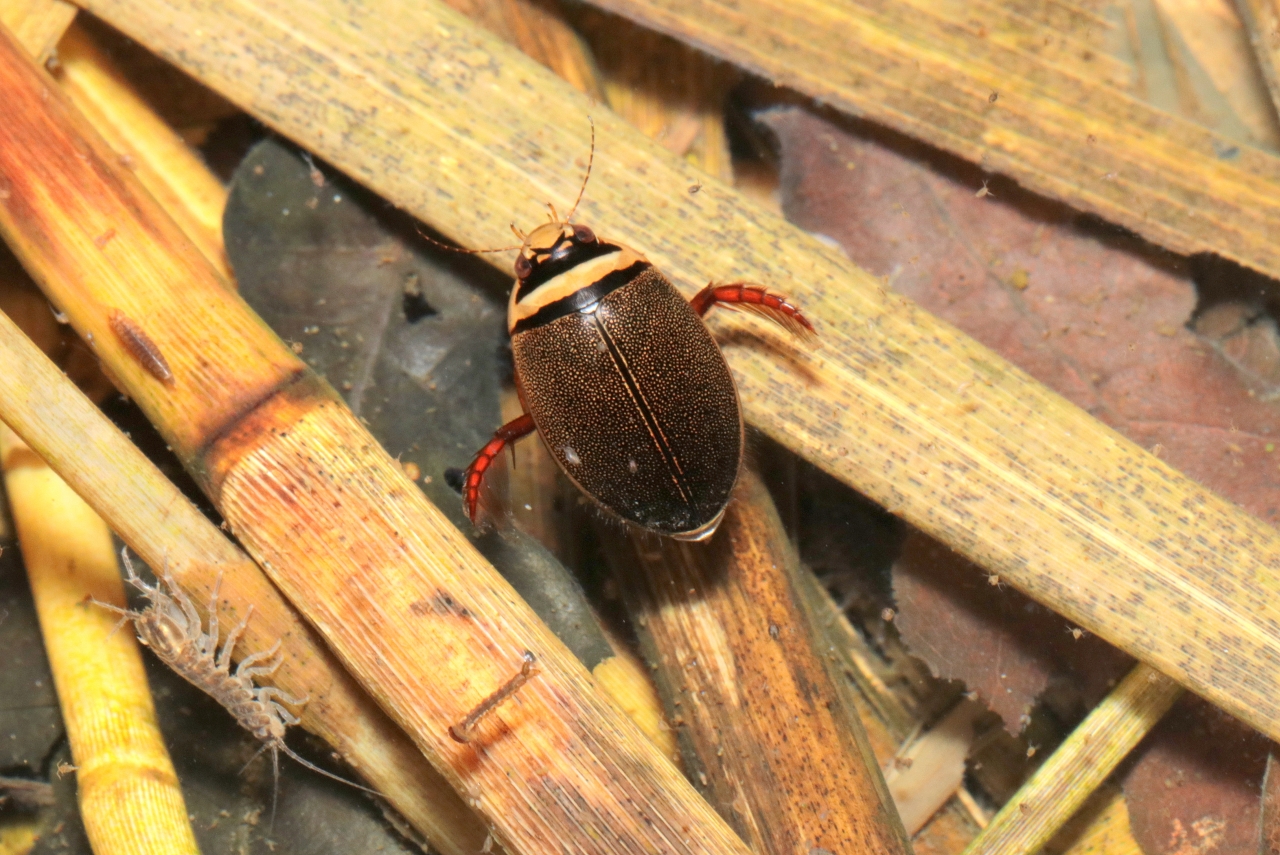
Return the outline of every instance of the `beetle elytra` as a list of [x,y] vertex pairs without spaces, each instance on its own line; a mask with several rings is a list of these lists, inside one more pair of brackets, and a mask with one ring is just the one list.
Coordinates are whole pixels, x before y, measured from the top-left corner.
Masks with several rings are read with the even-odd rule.
[[516,383],[525,414],[500,427],[470,463],[461,486],[467,514],[476,521],[484,475],[505,446],[536,430],[565,474],[603,509],[626,522],[660,534],[686,540],[710,538],[721,520],[738,477],[744,454],[744,425],[736,388],[728,367],[702,317],[717,304],[755,311],[804,339],[816,336],[813,326],[789,300],[752,283],[709,284],[690,301],[681,296],[668,279],[638,251],[571,221],[590,176],[594,155],[594,124],[591,159],[575,205],[563,219],[549,203],[550,219],[521,238],[507,314]]

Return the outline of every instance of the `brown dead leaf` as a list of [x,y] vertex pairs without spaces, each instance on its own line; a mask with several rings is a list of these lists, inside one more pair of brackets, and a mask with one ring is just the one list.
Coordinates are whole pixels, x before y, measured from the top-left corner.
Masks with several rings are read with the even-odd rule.
[[1280,408],[1251,396],[1237,371],[1186,327],[1197,299],[1186,262],[999,179],[990,181],[993,195],[974,198],[985,177],[977,169],[900,138],[871,137],[863,125],[836,125],[795,108],[770,112],[766,119],[781,141],[784,209],[792,222],[836,240],[859,265],[888,279],[889,285],[955,325],[1146,448],[1160,447],[1160,457],[1268,522],[1280,521]]
[[906,539],[893,573],[894,592],[900,610],[895,624],[909,648],[928,663],[939,677],[962,680],[1000,716],[1010,734],[1021,732],[1033,705],[1055,677],[1071,675],[1080,687],[1082,708],[1095,704],[1132,663],[1126,656],[1092,635],[1074,636],[1069,622],[1016,591],[926,535],[913,531]]
[[[1280,508],[1280,456],[1275,447],[1280,411],[1247,388],[1270,373],[1265,324],[1229,311],[1201,316],[1198,326],[1208,342],[1187,329],[1198,298],[1185,260],[1162,253],[1130,236],[918,144],[849,120],[840,125],[790,107],[767,114],[766,121],[780,139],[783,209],[795,223],[835,240],[860,265],[885,277],[889,286],[954,324],[1171,464],[1265,520],[1275,522]],[[1021,615],[1015,602],[1030,603],[916,534],[895,569],[899,627],[909,644],[940,673],[965,679],[1013,726],[1057,670],[1050,615]],[[1177,707],[1145,747],[1125,786],[1134,828],[1148,855],[1256,852],[1262,758],[1257,735],[1201,703]],[[989,194],[975,194],[989,180]]]
[[1277,747],[1273,744],[1268,754],[1262,787],[1260,826],[1260,855],[1280,855],[1280,758],[1277,754]]
[[1125,778],[1124,788],[1133,834],[1148,855],[1257,855],[1259,847],[1260,790],[1270,744],[1264,737],[1198,698],[1188,696],[1178,703],[1140,748],[1141,756]]

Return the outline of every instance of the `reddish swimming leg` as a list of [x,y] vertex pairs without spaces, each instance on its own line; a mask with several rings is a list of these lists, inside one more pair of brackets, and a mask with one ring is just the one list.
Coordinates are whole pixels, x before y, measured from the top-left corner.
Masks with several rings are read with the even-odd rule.
[[795,305],[791,304],[785,297],[768,292],[764,286],[742,282],[719,284],[711,282],[689,302],[695,312],[703,317],[716,304],[752,311],[777,323],[801,339],[810,340],[816,337],[816,332],[812,324]]
[[479,503],[481,485],[486,472],[495,458],[499,456],[504,448],[508,445],[532,432],[535,428],[532,418],[526,413],[504,425],[494,432],[494,436],[477,454],[466,471],[463,484],[464,507],[468,516],[474,524]]

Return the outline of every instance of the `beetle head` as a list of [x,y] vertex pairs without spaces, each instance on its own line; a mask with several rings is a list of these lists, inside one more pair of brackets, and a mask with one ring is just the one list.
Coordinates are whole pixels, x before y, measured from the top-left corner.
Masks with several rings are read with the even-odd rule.
[[558,260],[570,254],[575,247],[596,243],[597,239],[592,229],[584,225],[575,225],[556,216],[554,207],[549,205],[553,220],[536,228],[526,235],[519,234],[523,242],[514,266],[517,279],[525,280],[537,265],[550,260]]

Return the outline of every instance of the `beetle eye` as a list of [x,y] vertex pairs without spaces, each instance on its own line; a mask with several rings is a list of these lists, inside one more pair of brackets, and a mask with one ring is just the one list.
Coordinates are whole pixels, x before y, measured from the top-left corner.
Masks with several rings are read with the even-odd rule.
[[516,260],[514,266],[514,271],[518,279],[522,280],[526,278],[531,274],[533,265],[527,257],[521,255]]
[[596,237],[592,229],[584,225],[574,225],[574,239],[581,243],[592,243],[597,241]]

